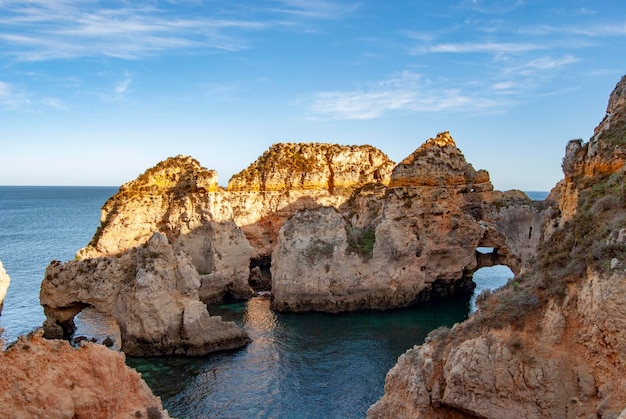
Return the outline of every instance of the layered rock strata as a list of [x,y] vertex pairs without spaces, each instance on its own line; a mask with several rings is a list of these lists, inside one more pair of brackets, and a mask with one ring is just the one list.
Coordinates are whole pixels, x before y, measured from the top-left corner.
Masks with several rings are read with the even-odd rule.
[[85,343],[78,349],[71,347],[67,341],[43,339],[39,331],[27,337],[21,337],[9,348],[0,354],[0,406],[2,406],[2,416],[8,418],[26,418],[47,417],[62,418],[85,417],[114,418],[169,418],[167,411],[163,410],[160,399],[154,395],[136,371],[126,366],[124,354],[110,350],[100,345]]
[[190,256],[196,271],[202,275],[201,298],[205,301],[219,300],[226,295],[236,298],[249,298],[251,294],[248,284],[249,265],[252,249],[241,230],[233,223],[231,207],[218,185],[216,172],[203,167],[192,157],[178,156],[166,160],[149,169],[135,180],[124,184],[117,193],[106,202],[102,209],[101,224],[89,245],[78,252],[77,259],[84,259],[122,254],[129,249],[145,244],[155,231],[166,236],[176,251],[183,251]]
[[587,144],[577,139],[568,144],[563,164],[565,179],[550,193],[557,202],[542,227],[542,235],[536,255],[536,264],[497,293],[480,295],[477,301],[479,310],[467,321],[450,329],[439,329],[430,334],[425,343],[406,352],[386,377],[385,394],[368,412],[369,418],[406,417],[445,418],[476,416],[481,417],[613,418],[626,416],[626,243],[626,166],[626,119],[626,76],[618,84],[610,97],[606,115]]
[[200,277],[193,265],[189,256],[182,252],[176,252],[165,236],[156,232],[145,245],[130,249],[119,257],[102,257],[62,263],[54,262],[49,265],[41,285],[40,300],[46,315],[45,329],[46,337],[59,338],[69,338],[74,329],[73,319],[84,307],[91,307],[114,318],[120,327],[123,351],[130,355],[161,355],[174,354],[197,355],[244,346],[249,340],[245,332],[233,323],[222,321],[220,317],[210,316],[205,304],[199,300]]
[[269,257],[273,252],[280,229],[287,219],[300,210],[319,208],[324,206],[339,207],[347,201],[354,190],[369,184],[388,184],[391,172],[395,164],[381,151],[371,146],[344,146],[320,143],[276,143],[247,168],[231,178],[228,185],[228,199],[232,206],[234,220],[243,230],[254,249],[253,258]]
[[[272,307],[277,310],[301,311],[306,310],[339,311],[370,308],[383,309],[404,306],[434,297],[471,292],[474,285],[470,277],[477,268],[505,263],[518,272],[529,262],[539,237],[539,226],[545,212],[521,193],[515,192],[506,193],[494,192],[487,171],[477,171],[467,162],[449,134],[445,132],[426,142],[393,170],[389,186],[368,187],[357,190],[350,200],[339,210],[328,208],[303,211],[288,220],[280,232],[277,246],[272,256]],[[477,247],[492,247],[495,251],[487,255],[477,254]]]
[[0,314],[1,314],[3,307],[4,302],[6,295],[10,283],[10,279],[4,268],[2,264],[2,262],[0,262]]

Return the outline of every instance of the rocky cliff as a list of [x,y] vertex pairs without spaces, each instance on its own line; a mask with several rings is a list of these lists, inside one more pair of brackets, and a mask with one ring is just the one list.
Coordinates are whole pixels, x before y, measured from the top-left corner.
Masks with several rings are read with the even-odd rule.
[[[546,211],[523,194],[514,191],[507,193],[494,192],[487,172],[475,169],[467,162],[447,131],[427,141],[393,169],[389,186],[371,186],[356,190],[351,199],[337,209],[327,208],[302,211],[287,221],[280,232],[277,245],[272,256],[272,307],[277,310],[310,310],[339,311],[369,308],[383,309],[404,306],[434,297],[471,292],[473,288],[472,273],[480,267],[506,263],[518,272],[532,257],[539,235],[539,226]],[[491,254],[481,255],[475,250],[479,247],[495,248]]]
[[283,143],[274,145],[246,169],[232,177],[228,185],[228,198],[232,205],[234,221],[241,227],[254,249],[254,258],[259,260],[268,259],[274,250],[280,229],[287,219],[300,210],[329,206],[337,208],[346,202],[354,190],[369,184],[388,184],[391,172],[395,164],[381,151],[371,146],[344,146],[320,143]]
[[161,355],[176,354],[197,355],[244,346],[249,340],[245,332],[233,323],[222,321],[220,317],[210,316],[205,305],[199,299],[200,277],[187,254],[175,251],[165,236],[155,232],[146,244],[127,250],[121,257],[102,257],[62,263],[53,261],[48,267],[40,291],[40,300],[47,318],[44,327],[47,338],[69,338],[74,330],[73,318],[84,308],[91,307],[114,318],[119,326],[122,340],[122,350],[129,355]]
[[0,406],[2,406],[2,416],[6,418],[63,418],[86,417],[113,418],[169,418],[168,412],[163,410],[160,399],[154,396],[139,374],[125,365],[124,354],[110,350],[100,345],[85,342],[79,349],[73,349],[67,341],[43,339],[39,331],[27,337],[21,337],[8,349],[0,354]]
[[431,333],[424,344],[406,352],[387,376],[384,396],[367,412],[370,418],[403,417],[448,418],[459,417],[488,417],[613,418],[626,416],[626,247],[626,121],[626,77],[619,82],[610,98],[606,115],[587,144],[579,140],[568,143],[563,164],[565,177],[550,194],[555,203],[543,225],[535,263],[498,292],[482,294],[477,300],[479,310],[467,321],[450,329],[439,329]]
[[0,262],[0,314],[1,314],[5,297],[10,283],[10,279],[4,268],[2,264],[2,262]]
[[166,160],[149,169],[135,180],[124,184],[117,193],[106,202],[102,209],[101,224],[88,246],[78,252],[77,259],[84,259],[103,256],[121,255],[128,249],[144,244],[157,231],[166,236],[176,251],[182,250],[191,257],[193,265],[202,276],[201,298],[206,301],[221,299],[226,293],[235,298],[246,298],[251,295],[248,285],[249,265],[252,249],[242,232],[233,221],[231,208],[217,184],[217,175],[215,171],[205,169],[192,157],[178,156]]

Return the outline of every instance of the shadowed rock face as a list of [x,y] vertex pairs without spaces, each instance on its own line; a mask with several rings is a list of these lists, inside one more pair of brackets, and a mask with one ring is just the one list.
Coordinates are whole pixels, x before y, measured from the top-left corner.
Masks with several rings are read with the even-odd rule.
[[367,413],[370,418],[404,417],[449,418],[471,416],[486,417],[613,418],[626,416],[626,309],[626,171],[624,157],[626,153],[626,78],[622,78],[610,97],[606,115],[587,144],[575,139],[567,145],[563,166],[565,177],[550,193],[557,205],[548,209],[535,255],[535,263],[501,291],[478,299],[479,310],[466,322],[431,333],[424,344],[406,352],[386,377],[385,394]]
[[53,262],[48,267],[40,290],[40,300],[47,318],[44,327],[47,338],[68,338],[73,331],[73,317],[88,305],[114,317],[120,327],[123,351],[130,355],[161,355],[176,354],[197,355],[244,346],[249,340],[245,332],[233,323],[222,321],[220,317],[212,317],[198,297],[200,278],[189,257],[183,253],[176,253],[165,237],[156,232],[145,245],[128,250],[120,257],[103,257],[63,263]]
[[43,339],[39,331],[28,337],[22,337],[6,351],[0,353],[0,403],[5,417],[23,418],[48,417],[61,418],[84,417],[115,418],[144,417],[155,418],[169,418],[168,412],[163,410],[160,399],[155,397],[136,371],[126,366],[124,354],[110,350],[103,346],[85,342],[79,349],[73,349],[67,341]]

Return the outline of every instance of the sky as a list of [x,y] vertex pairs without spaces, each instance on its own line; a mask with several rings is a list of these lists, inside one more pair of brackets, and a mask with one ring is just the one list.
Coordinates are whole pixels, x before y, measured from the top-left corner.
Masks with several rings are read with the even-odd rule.
[[244,169],[275,142],[323,142],[350,145],[370,144],[380,149],[397,163],[439,132],[449,131],[473,168],[487,170],[496,189],[549,190],[562,178],[561,163],[567,141],[576,138],[588,140],[604,115],[609,94],[626,70],[626,1],[441,0],[436,2],[400,0],[192,0],[148,1],[50,0],[0,0],[0,185],[93,185],[120,186],[169,156],[191,155],[207,168],[218,170],[220,184],[225,186],[232,175]]

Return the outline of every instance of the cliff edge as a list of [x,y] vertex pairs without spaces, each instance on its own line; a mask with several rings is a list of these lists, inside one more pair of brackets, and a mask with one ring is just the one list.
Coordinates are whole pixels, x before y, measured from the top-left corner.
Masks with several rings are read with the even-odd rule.
[[449,329],[438,329],[432,332],[423,344],[407,351],[387,375],[384,396],[367,411],[370,418],[404,417],[442,418],[479,417],[613,418],[626,416],[626,171],[625,167],[626,145],[626,76],[617,85],[610,97],[606,115],[587,144],[575,139],[567,145],[563,166],[565,177],[550,194],[554,204],[544,222],[534,264],[498,292],[481,294],[477,299],[478,311],[468,320]]
[[23,418],[48,417],[61,418],[84,417],[117,418],[169,418],[167,411],[163,410],[161,400],[154,395],[136,371],[126,366],[124,354],[108,349],[104,346],[85,342],[76,350],[67,341],[42,339],[41,332],[36,332],[26,337],[21,337],[5,351],[0,353],[0,402],[3,418]]

